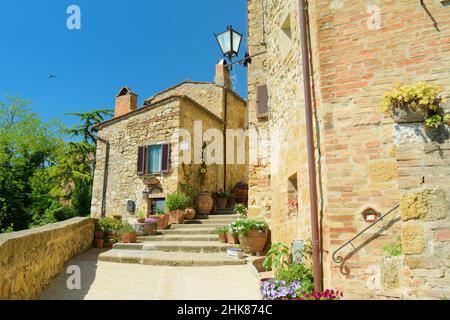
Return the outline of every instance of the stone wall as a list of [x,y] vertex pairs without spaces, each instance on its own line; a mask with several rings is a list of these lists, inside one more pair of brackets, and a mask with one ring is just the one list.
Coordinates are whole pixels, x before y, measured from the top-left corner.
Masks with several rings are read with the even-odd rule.
[[94,231],[94,220],[87,218],[75,218],[63,222],[52,224],[29,230],[0,235],[0,299],[34,299],[38,298],[43,289],[49,284],[50,280],[61,272],[65,263],[79,253],[91,247]]
[[450,296],[450,153],[449,128],[442,128],[440,134],[443,140],[439,141],[430,137],[429,130],[424,130],[423,124],[397,124],[394,130],[394,136],[398,149],[397,154],[400,176],[399,184],[401,193],[400,209],[402,222],[401,239],[405,260],[406,272],[400,275],[404,278],[402,286],[398,285],[398,289],[404,298],[414,298],[437,299]]
[[261,118],[257,118],[256,91],[257,86],[266,84],[266,53],[267,49],[264,23],[265,19],[263,12],[264,1],[247,0],[247,5],[248,27],[247,31],[248,37],[248,50],[250,55],[253,56],[252,63],[248,65],[247,85],[248,107],[248,128],[250,132],[254,132],[254,136],[250,136],[249,151],[250,156],[248,169],[249,173],[249,216],[258,217],[270,218],[272,192],[270,186],[270,132],[269,117]]
[[[426,2],[427,10],[418,2],[411,0],[370,2],[347,0],[309,2],[309,10],[312,59],[314,120],[321,217],[324,276],[325,287],[342,290],[348,298],[400,298],[402,293],[385,290],[380,286],[380,264],[390,265],[382,249],[383,245],[395,242],[402,228],[398,210],[387,219],[366,233],[354,243],[355,249],[350,246],[341,253],[345,259],[345,265],[336,264],[331,257],[334,250],[369,225],[363,218],[362,212],[370,207],[383,215],[400,203],[399,170],[396,154],[397,148],[393,141],[393,121],[381,114],[380,105],[384,93],[400,81],[408,85],[423,81],[442,86],[446,96],[450,91],[450,44],[450,7],[444,7],[437,1]],[[295,239],[304,240],[308,237],[310,221],[302,74],[298,0],[266,2],[265,19],[258,12],[261,1],[248,1],[250,28],[256,24],[253,20],[265,21],[267,52],[264,68],[249,69],[249,121],[257,128],[265,129],[266,124],[252,120],[255,97],[250,92],[253,88],[251,79],[265,79],[268,85],[270,115],[268,122],[271,129],[270,188],[272,197],[271,226],[275,241],[291,242]],[[288,200],[296,193],[299,205],[297,213],[289,207]],[[290,49],[286,49],[286,25],[290,21]],[[258,42],[257,32],[249,33],[249,45]],[[260,169],[250,168],[250,183],[256,177]],[[297,190],[293,190],[290,183],[297,173]],[[256,199],[256,193],[251,192],[251,199]],[[427,11],[437,23],[436,27]],[[250,150],[254,150],[255,145],[251,143]]]

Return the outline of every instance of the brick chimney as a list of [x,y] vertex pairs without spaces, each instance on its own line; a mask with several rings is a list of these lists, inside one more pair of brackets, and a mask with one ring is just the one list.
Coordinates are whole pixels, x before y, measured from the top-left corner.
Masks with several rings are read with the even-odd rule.
[[215,84],[222,86],[226,86],[227,88],[231,88],[231,84],[230,73],[227,63],[223,58],[216,66]]
[[115,117],[119,117],[133,111],[137,109],[137,105],[138,95],[137,95],[129,88],[125,86],[124,86],[117,95],[116,98],[115,113]]

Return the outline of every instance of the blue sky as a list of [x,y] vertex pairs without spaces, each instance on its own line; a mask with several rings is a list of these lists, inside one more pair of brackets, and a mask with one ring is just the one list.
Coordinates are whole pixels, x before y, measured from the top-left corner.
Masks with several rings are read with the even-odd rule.
[[[32,109],[48,120],[57,116],[70,126],[74,122],[63,114],[75,111],[79,112],[114,106],[115,96],[123,84],[127,85],[139,95],[139,103],[157,92],[186,79],[202,81],[212,81],[214,77],[214,66],[222,56],[212,33],[223,31],[229,24],[242,33],[246,33],[246,0],[174,0],[170,1],[144,0],[70,0],[16,0],[2,2],[0,13],[0,99],[4,100],[6,94],[32,100]],[[81,10],[81,30],[69,30],[66,26],[66,21],[69,16],[66,12],[69,5],[78,5]],[[242,96],[246,95],[246,70],[240,65],[235,68],[237,90]],[[245,42],[241,48],[241,56],[245,55]],[[50,74],[59,76],[55,79],[47,80]]]

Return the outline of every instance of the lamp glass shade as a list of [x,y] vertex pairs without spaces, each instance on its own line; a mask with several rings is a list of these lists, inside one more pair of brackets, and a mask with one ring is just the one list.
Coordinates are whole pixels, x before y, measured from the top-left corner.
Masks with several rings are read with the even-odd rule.
[[232,36],[231,30],[228,30],[216,36],[222,52],[224,56],[225,55],[229,55],[230,54],[232,49],[231,46],[231,34]]
[[232,34],[232,39],[233,39],[232,43],[233,47],[232,49],[235,55],[239,55],[238,54],[240,47],[242,39],[242,35],[237,32],[233,30],[231,30]]

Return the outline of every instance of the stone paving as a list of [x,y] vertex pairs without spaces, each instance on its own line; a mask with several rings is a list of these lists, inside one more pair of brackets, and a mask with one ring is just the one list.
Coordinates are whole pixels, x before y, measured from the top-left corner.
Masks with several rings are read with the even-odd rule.
[[68,262],[65,269],[71,265],[78,265],[81,270],[81,290],[68,290],[66,284],[69,275],[64,271],[57,277],[43,293],[39,299],[44,300],[52,299],[57,300],[125,300],[185,300],[189,299],[198,300],[259,300],[258,279],[251,265],[200,267],[174,267],[154,266],[135,264],[117,263],[98,261],[98,255],[106,250],[93,249]]

